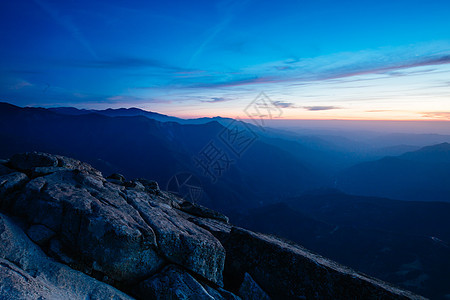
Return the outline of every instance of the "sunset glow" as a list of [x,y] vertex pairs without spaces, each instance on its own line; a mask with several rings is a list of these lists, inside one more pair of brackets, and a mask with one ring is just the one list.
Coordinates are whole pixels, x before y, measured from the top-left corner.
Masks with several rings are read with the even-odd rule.
[[448,2],[402,1],[377,1],[336,3],[332,1],[305,2],[299,1],[283,1],[277,4],[270,1],[227,1],[166,4],[162,3],[130,4],[126,7],[120,1],[62,3],[46,0],[7,2],[1,12],[3,46],[0,53],[3,57],[0,68],[0,100],[23,106],[71,106],[79,108],[135,107],[184,118],[209,117],[245,117],[244,110],[262,91],[282,109],[282,119],[402,120],[450,120],[450,42],[448,31],[450,20],[447,14]]

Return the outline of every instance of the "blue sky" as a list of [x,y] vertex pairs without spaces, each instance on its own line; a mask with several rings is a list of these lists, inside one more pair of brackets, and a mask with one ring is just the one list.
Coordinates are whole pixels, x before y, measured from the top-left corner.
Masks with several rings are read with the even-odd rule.
[[243,116],[243,110],[262,91],[283,109],[282,118],[331,119],[450,119],[450,1],[255,1],[86,1],[16,0],[3,2],[0,12],[0,100],[19,105],[60,106],[73,106],[82,108],[137,107],[183,117],[216,116]]

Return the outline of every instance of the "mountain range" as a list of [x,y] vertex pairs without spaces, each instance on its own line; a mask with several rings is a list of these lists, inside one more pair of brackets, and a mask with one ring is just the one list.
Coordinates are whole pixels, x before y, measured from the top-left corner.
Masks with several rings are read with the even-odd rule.
[[363,195],[386,197],[405,200],[430,201],[450,201],[450,143],[442,143],[437,145],[429,146],[420,149],[416,151],[408,152],[398,156],[389,156],[378,160],[361,163],[351,167],[339,174],[337,178],[337,187],[351,193]]
[[[412,143],[415,135],[397,135],[397,145],[388,135],[362,140],[355,140],[345,135],[307,135],[277,128],[262,128],[247,122],[217,117],[186,120],[136,109],[81,110],[73,108],[23,108],[0,102],[0,157],[8,158],[15,153],[37,151],[63,155],[87,162],[105,174],[119,173],[128,178],[142,178],[159,181],[162,191],[169,190],[195,202],[227,214],[235,225],[291,240],[341,263],[423,295],[437,299],[445,299],[450,293],[447,272],[450,268],[448,220],[450,196],[449,189],[449,138],[443,135],[417,135],[419,141]],[[205,167],[198,158],[211,158],[213,151],[222,158]],[[421,147],[428,141],[441,143]]]
[[[0,156],[6,157],[18,152],[31,151],[43,151],[71,156],[88,162],[105,173],[119,172],[126,176],[135,177],[153,178],[166,185],[174,175],[185,172],[200,178],[206,192],[204,202],[217,209],[233,209],[255,205],[260,202],[264,203],[275,197],[279,197],[279,191],[283,191],[287,195],[294,195],[320,184],[319,175],[287,151],[266,142],[252,131],[246,131],[256,137],[245,152],[239,156],[230,151],[219,135],[223,133],[228,133],[227,128],[216,121],[210,121],[203,124],[182,124],[171,122],[160,122],[143,116],[123,117],[109,117],[95,113],[76,115],[65,115],[41,108],[21,108],[3,103],[0,107],[0,136],[6,146],[0,149]],[[196,165],[195,159],[211,142],[230,160],[228,168],[221,173],[217,182]],[[272,159],[266,159],[269,152]]]

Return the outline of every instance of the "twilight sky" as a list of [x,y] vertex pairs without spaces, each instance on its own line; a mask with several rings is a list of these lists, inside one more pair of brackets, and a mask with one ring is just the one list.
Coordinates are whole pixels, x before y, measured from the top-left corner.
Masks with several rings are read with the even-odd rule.
[[287,119],[450,120],[450,1],[417,0],[337,1],[312,0],[292,1],[265,1],[249,0],[197,1],[41,0],[2,1],[0,8],[0,100],[22,106],[73,106],[81,108],[136,107],[182,117],[220,116],[228,117],[245,116],[243,111],[262,91],[282,109],[282,117]]

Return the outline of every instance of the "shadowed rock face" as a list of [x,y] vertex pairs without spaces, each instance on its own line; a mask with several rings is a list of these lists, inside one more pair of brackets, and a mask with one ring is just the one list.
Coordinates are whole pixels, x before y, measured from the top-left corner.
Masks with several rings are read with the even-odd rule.
[[232,228],[228,238],[224,243],[229,257],[234,258],[227,260],[225,271],[227,277],[237,282],[230,282],[230,285],[237,284],[244,278],[244,285],[248,280],[243,272],[244,270],[251,275],[257,283],[274,299],[291,299],[295,298],[312,299],[316,298],[337,299],[422,299],[409,292],[402,291],[392,287],[381,281],[368,277],[311,252],[297,245],[286,242],[274,237],[256,233],[238,228]]
[[26,236],[22,229],[9,218],[0,213],[0,299],[107,299],[132,299],[131,297],[121,292],[109,285],[99,281],[80,272],[76,271],[65,265],[57,262],[46,256],[44,252]]
[[252,278],[248,273],[245,273],[244,278],[239,290],[239,296],[244,300],[267,300],[271,298],[259,287],[259,286]]
[[201,283],[188,273],[181,268],[175,265],[169,265],[152,277],[140,283],[137,289],[137,294],[151,299],[187,299],[210,300],[214,299],[221,300],[225,300],[227,299],[234,300],[241,299],[237,296],[220,288],[217,289],[217,290],[205,283]]
[[[130,297],[117,289],[135,297],[145,299],[239,299],[238,292],[244,299],[269,298],[289,299],[314,298],[348,299],[357,297],[395,299],[418,299],[419,297],[357,273],[299,247],[274,238],[236,228],[229,224],[227,217],[159,190],[157,183],[143,179],[129,181],[117,174],[106,179],[88,164],[62,156],[34,152],[14,155],[11,159],[0,162],[0,236],[1,240],[0,251],[0,298],[55,298],[92,299],[101,298],[124,299]],[[4,214],[15,217],[13,221]]]

